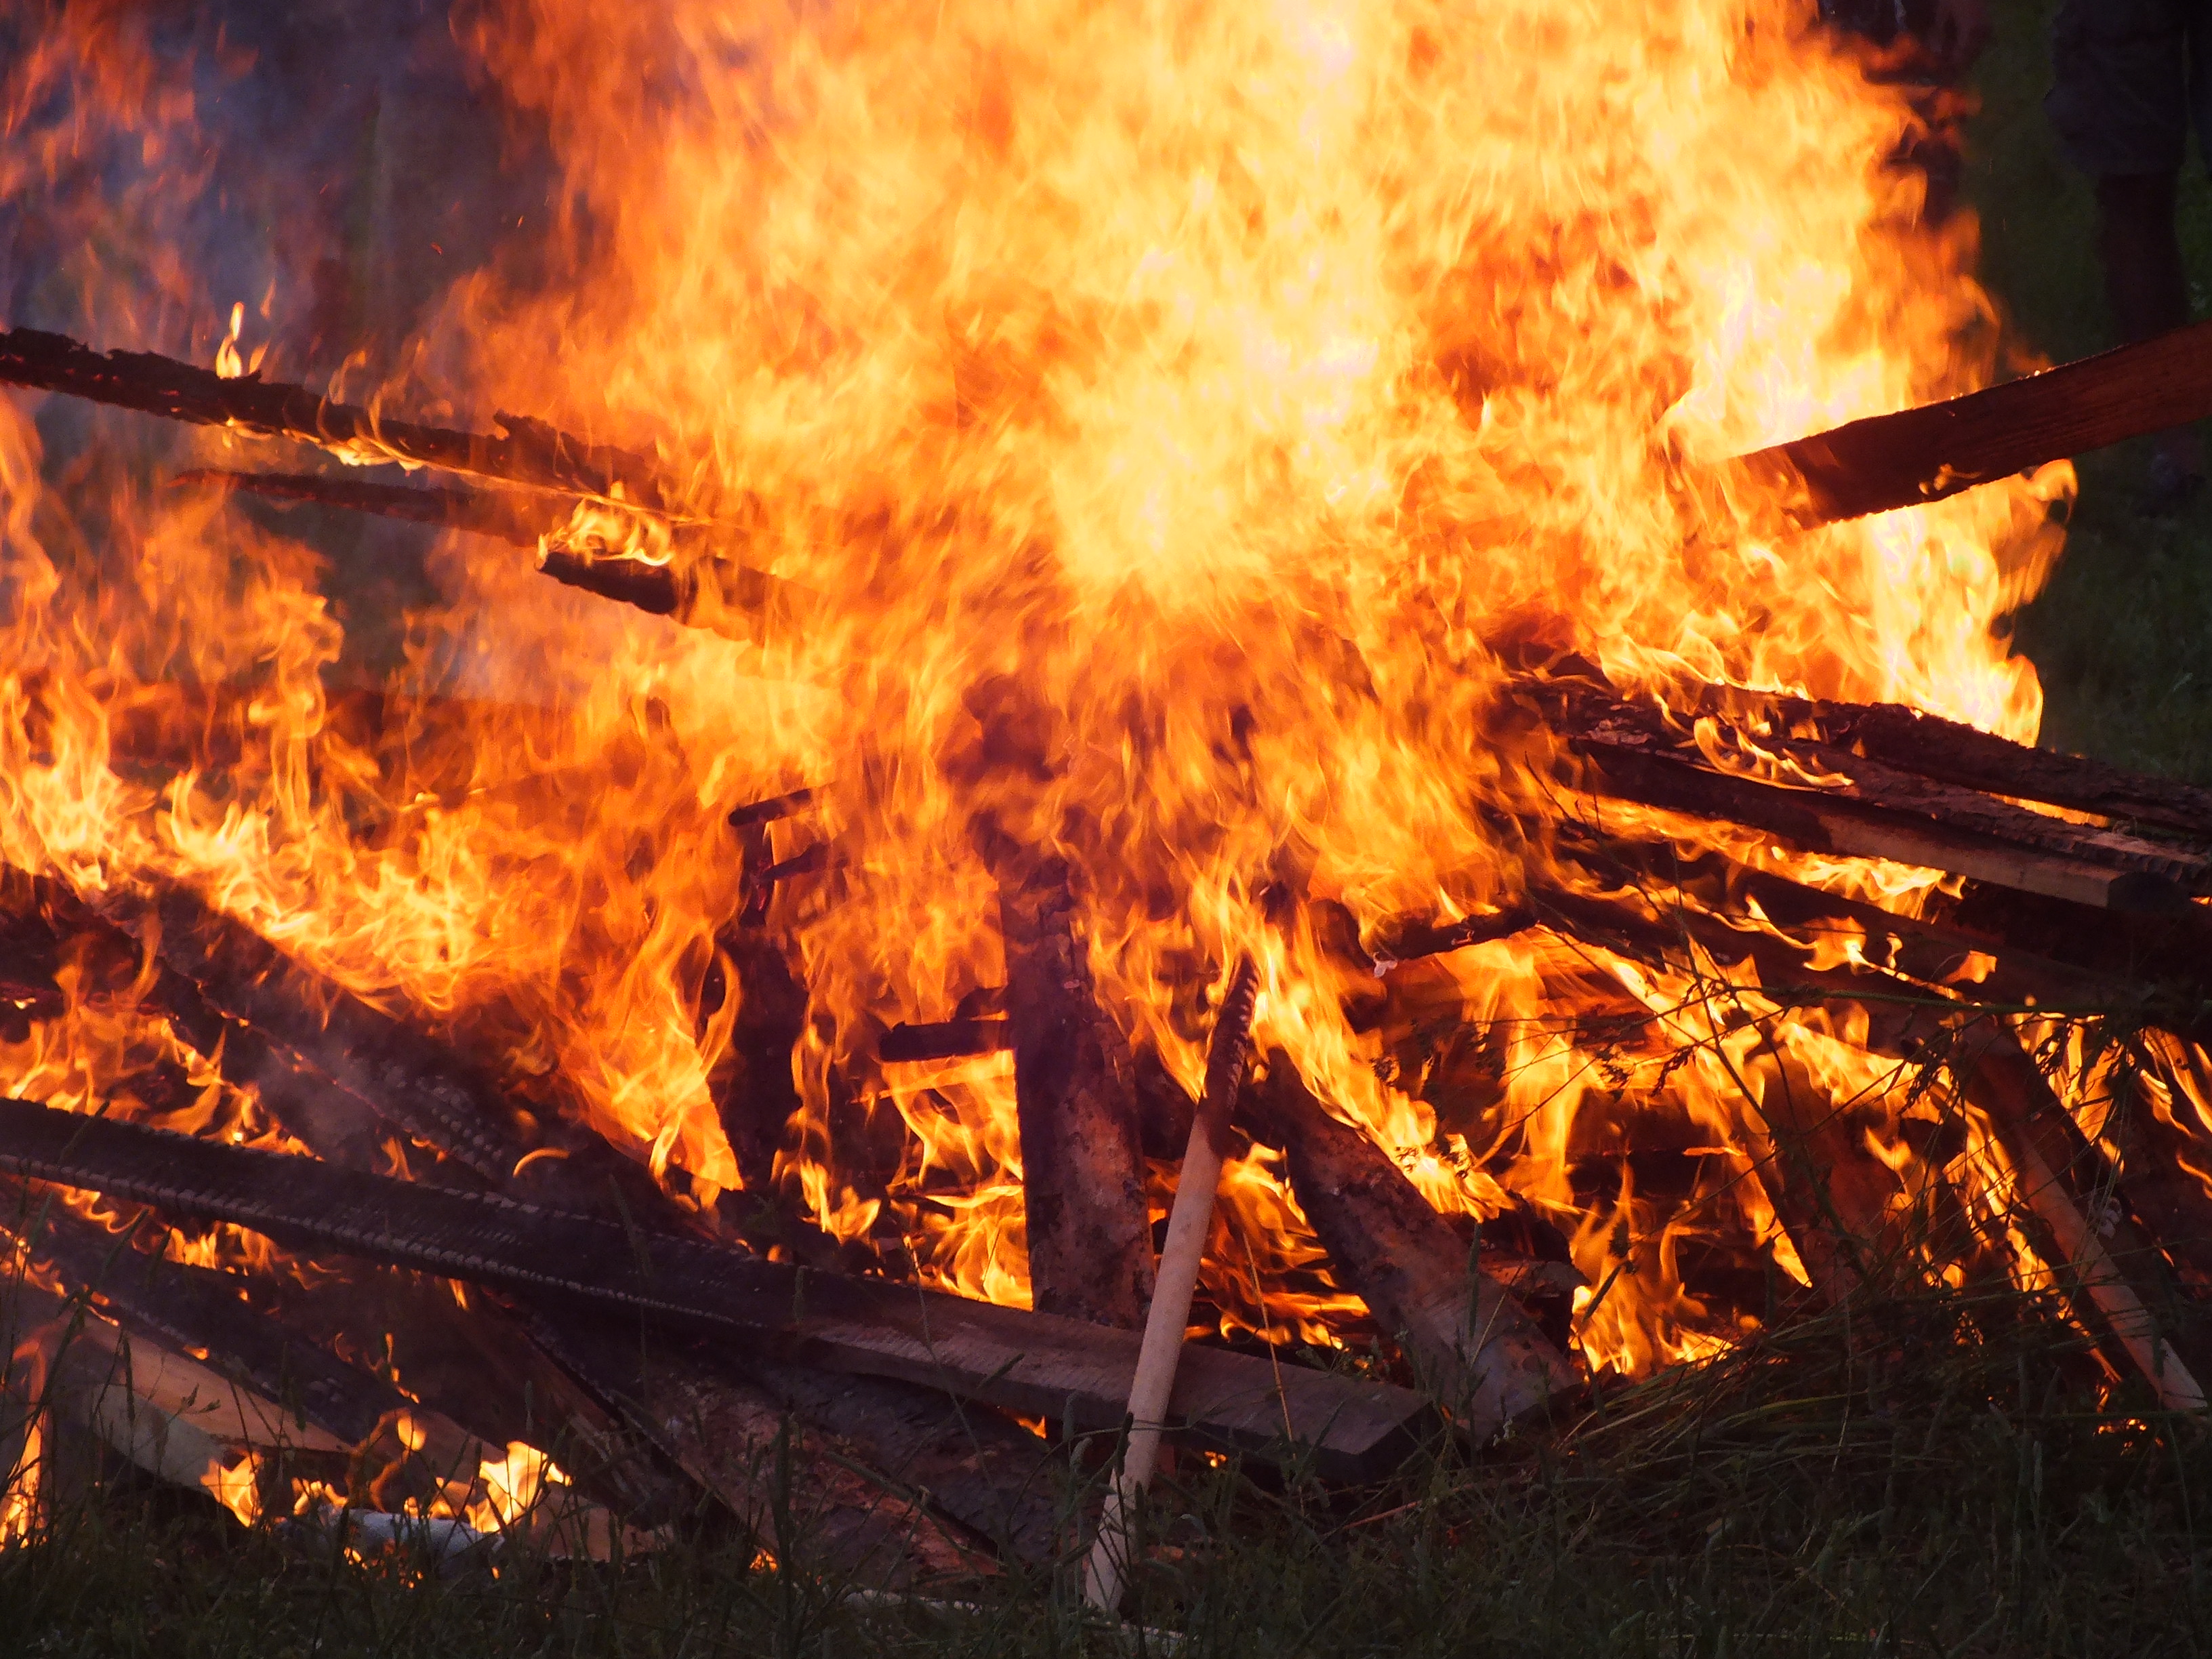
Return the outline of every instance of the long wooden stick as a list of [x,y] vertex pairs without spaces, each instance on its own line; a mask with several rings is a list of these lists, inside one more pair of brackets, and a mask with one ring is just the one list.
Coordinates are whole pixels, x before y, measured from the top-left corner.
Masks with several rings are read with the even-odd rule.
[[1129,1565],[1128,1512],[1154,1470],[1226,1149],[1231,1116],[1246,1062],[1258,989],[1257,969],[1249,955],[1239,962],[1218,1013],[1209,1047],[1206,1085],[1183,1161],[1129,1398],[1130,1425],[1121,1468],[1108,1495],[1086,1569],[1086,1597],[1092,1605],[1111,1613],[1119,1606]]
[[586,441],[527,416],[500,413],[494,420],[504,431],[497,436],[384,418],[380,410],[334,402],[302,386],[262,382],[255,374],[233,378],[156,354],[122,351],[100,353],[73,339],[38,330],[0,331],[0,382],[51,391],[191,423],[221,426],[308,443],[356,462],[398,461],[662,509],[670,495],[649,457]]

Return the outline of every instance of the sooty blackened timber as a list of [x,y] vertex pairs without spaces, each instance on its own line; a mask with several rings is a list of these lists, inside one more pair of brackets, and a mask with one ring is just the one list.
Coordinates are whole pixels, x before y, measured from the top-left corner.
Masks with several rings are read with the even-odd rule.
[[669,499],[651,460],[638,453],[586,442],[530,417],[501,413],[494,418],[504,433],[497,436],[388,419],[374,410],[331,401],[303,386],[263,382],[255,375],[230,378],[158,354],[123,351],[100,353],[65,337],[27,329],[0,332],[0,382],[56,392],[190,423],[221,426],[312,444],[355,460],[399,460],[549,489],[625,501],[658,509]]
[[497,1190],[544,1197],[549,1202],[595,1211],[623,1207],[659,1224],[671,1224],[676,1213],[643,1167],[621,1157],[599,1138],[525,1108],[445,1046],[310,970],[240,923],[181,890],[170,890],[160,899],[155,949],[166,965],[188,977],[225,1013],[274,1039],[375,1109],[386,1121],[466,1164]]
[[[1139,1339],[1133,1334],[884,1282],[807,1272],[690,1238],[647,1233],[611,1220],[556,1212],[490,1194],[465,1194],[331,1168],[314,1162],[13,1102],[0,1102],[0,1169],[262,1231],[288,1248],[349,1254],[537,1297],[571,1299],[742,1337],[750,1352],[769,1352],[860,1374],[903,1377],[1018,1413],[1070,1420],[1077,1430],[1113,1428],[1121,1421]],[[1425,1413],[1410,1392],[1218,1350],[1194,1347],[1186,1357],[1170,1408],[1175,1424],[1197,1442],[1271,1458],[1293,1449],[1329,1478],[1362,1478],[1391,1466],[1410,1449]]]
[[1000,845],[992,860],[999,882],[1007,969],[1007,1033],[1013,1048],[1030,1281],[1038,1310],[1133,1331],[1140,1327],[1153,1287],[1154,1267],[1134,1087],[1125,1046],[1096,1002],[1086,949],[1073,924],[1075,902],[1066,865],[1057,859],[1035,859]]
[[[1888,859],[2114,911],[2156,911],[2175,908],[2187,892],[2212,890],[2212,864],[2199,857],[2103,831],[2081,830],[1968,791],[1950,791],[1920,780],[1908,801],[1893,805],[1881,793],[1857,793],[1847,781],[1833,787],[1789,787],[1705,768],[1674,742],[1638,722],[1607,722],[1575,736],[1572,745],[1594,763],[1582,781],[1593,793],[1762,829],[1808,851]],[[1928,810],[1936,793],[1944,795],[1942,807]]]
[[1574,1397],[1582,1385],[1573,1369],[1510,1294],[1470,1265],[1468,1248],[1387,1155],[1358,1132],[1333,1118],[1312,1095],[1285,1054],[1270,1056],[1268,1073],[1240,1109],[1255,1134],[1285,1148],[1291,1188],[1346,1284],[1367,1302],[1381,1327],[1399,1337],[1432,1389],[1471,1431],[1483,1437]]
[[[87,906],[58,880],[0,866],[0,971],[25,975],[50,986],[52,973],[66,954],[83,969],[78,995],[134,995],[142,1009],[163,1020],[186,1046],[216,1063],[224,1079],[236,1088],[252,1091],[288,1132],[331,1162],[364,1170],[386,1167],[382,1143],[389,1127],[368,1103],[314,1072],[292,1053],[211,1006],[194,981],[159,962],[143,965],[139,941]],[[418,1160],[417,1178],[471,1180],[465,1170],[429,1154]],[[58,990],[50,1013],[61,1012]]]
[[2212,415],[2212,324],[2199,324],[1958,398],[1850,423],[1741,457],[1735,465],[1758,485],[1783,495],[1785,521],[1804,526],[1874,514],[1942,497],[2045,464]]
[[539,551],[538,571],[564,585],[647,612],[740,641],[757,639],[769,623],[794,622],[815,605],[817,598],[799,586],[718,556],[703,536],[678,531],[682,556],[663,562],[564,543],[563,535],[573,507],[510,492],[379,484],[298,474],[276,474],[198,469],[178,475],[174,482],[246,490],[276,500],[317,504],[481,534]]
[[179,1349],[208,1355],[205,1362],[281,1405],[295,1406],[310,1421],[350,1444],[366,1440],[387,1413],[405,1409],[409,1399],[374,1374],[345,1364],[250,1305],[224,1275],[187,1267],[134,1248],[130,1234],[111,1233],[60,1206],[55,1194],[9,1179],[0,1182],[0,1229],[15,1236],[68,1286],[91,1291],[101,1308],[125,1327]]
[[540,1327],[540,1338],[565,1364],[729,1510],[783,1566],[883,1589],[902,1589],[975,1567],[974,1556],[894,1482],[819,1444],[820,1437],[758,1384],[678,1345],[649,1339],[632,1323],[564,1313]]
[[[843,1446],[882,1492],[916,1498],[1012,1558],[1041,1565],[1057,1552],[1068,1523],[1058,1456],[1049,1444],[987,1407],[952,1400],[936,1390],[888,1378],[843,1375],[758,1357],[740,1358],[695,1338],[566,1310],[534,1323],[550,1351],[642,1427],[665,1424],[650,1403],[653,1393],[673,1389],[702,1406],[726,1390],[728,1400],[713,1410],[735,1413],[756,1452],[774,1445],[776,1418],[787,1418],[804,1438]],[[751,1517],[768,1508],[767,1468],[733,1464],[720,1450],[663,1441],[664,1448]],[[809,1468],[830,1467],[810,1444]]]
[[2212,791],[2175,781],[2135,773],[2094,758],[2033,747],[1909,707],[1729,694],[1726,699],[1749,712],[1764,710],[1780,728],[1900,769],[1985,792],[2090,812],[2126,824],[2161,830],[2201,841],[2212,840]]

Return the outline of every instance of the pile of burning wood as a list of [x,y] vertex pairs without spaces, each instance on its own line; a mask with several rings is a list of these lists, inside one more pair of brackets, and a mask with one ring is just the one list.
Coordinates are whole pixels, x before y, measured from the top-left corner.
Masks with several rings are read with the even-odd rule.
[[[1162,1420],[1175,1442],[1351,1483],[1382,1477],[1429,1433],[1571,1432],[1591,1373],[1652,1358],[1594,1340],[1598,1314],[1642,1279],[1679,1285],[1681,1358],[1797,1310],[1945,1285],[2019,1285],[2087,1334],[2105,1382],[2177,1411],[2202,1409],[2212,1361],[2212,793],[2021,745],[1916,712],[1698,685],[1629,697],[1572,654],[1527,643],[1478,743],[1519,756],[1538,784],[1496,830],[1544,851],[1510,904],[1361,932],[1341,909],[1286,887],[1268,921],[1324,941],[1352,1030],[1374,1036],[1379,1073],[1493,1163],[1543,1131],[1509,1076],[1528,1037],[1485,1015],[1472,987],[1514,951],[1535,951],[1575,1051],[1608,1070],[1618,1112],[1578,1118],[1572,1200],[1448,1217],[1279,1049],[1216,1069],[1224,1128],[1099,1005],[1086,962],[1083,871],[979,829],[999,890],[1006,976],[939,1023],[890,1024],[877,1046],[886,1066],[1012,1054],[1031,1309],[931,1289],[890,1249],[823,1232],[775,1169],[806,1007],[777,940],[775,898],[830,867],[824,842],[776,854],[773,828],[804,822],[805,790],[729,813],[748,897],[723,938],[743,1020],[720,1108],[746,1182],[694,1202],[590,1131],[514,1098],[490,1065],[322,975],[201,893],[74,884],[55,871],[0,873],[0,1036],[16,1043],[72,1008],[100,1007],[164,1028],[172,1059],[91,1112],[0,1102],[6,1228],[16,1248],[11,1524],[52,1500],[74,1437],[287,1525],[441,1528],[441,1540],[520,1528],[558,1547],[602,1554],[711,1503],[755,1531],[764,1548],[898,1586],[1012,1560],[1073,1559],[1096,1523],[1095,1476],[1125,1434],[1157,1267],[1147,1165],[1170,1182],[1187,1147],[1277,1152],[1340,1343],[1371,1351],[1367,1369],[1314,1367],[1276,1331],[1183,1345]],[[798,626],[819,598],[688,543],[651,560],[569,534],[584,506],[650,518],[669,502],[648,462],[514,417],[497,438],[391,421],[290,388],[20,331],[0,337],[0,380],[474,477],[441,489],[295,474],[225,474],[237,489],[474,530],[541,549],[545,574],[609,599],[726,632]],[[1799,524],[1881,510],[2206,410],[2201,331],[1770,452],[1694,489],[1768,488]],[[1731,1145],[1700,1145],[1695,1117],[1649,1111],[1689,1068],[1746,1066],[1785,1021],[1814,1022],[1859,1070],[1769,1065]],[[1862,859],[1946,874],[1909,915],[1815,882]],[[205,690],[113,737],[126,759],[176,762],[177,732],[219,726]],[[1872,1078],[1909,1100],[1875,1136]],[[219,1266],[191,1256],[210,1223],[230,1228]],[[219,1083],[247,1115],[190,1111]],[[372,697],[342,715],[372,729],[387,711]],[[1215,1022],[1227,1052],[1250,1000]],[[1188,1298],[1194,1257],[1161,1291]]]

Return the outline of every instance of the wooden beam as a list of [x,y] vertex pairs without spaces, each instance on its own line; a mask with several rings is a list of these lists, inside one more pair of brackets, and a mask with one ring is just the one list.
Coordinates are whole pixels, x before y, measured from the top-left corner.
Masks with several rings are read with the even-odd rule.
[[[1571,737],[1571,746],[1594,763],[1582,783],[1592,793],[1764,830],[1806,850],[1891,860],[2108,910],[2141,912],[2172,909],[2195,890],[2212,890],[2212,866],[2201,857],[2065,823],[1971,793],[1918,780],[1905,806],[1875,788],[1847,781],[1833,788],[1785,786],[1708,769],[1638,721],[1604,724]],[[1871,780],[1869,764],[1862,762],[1853,771]]]
[[1076,903],[1066,866],[1056,858],[1038,858],[1000,845],[992,862],[999,882],[1008,979],[1006,1037],[1013,1052],[1032,1302],[1038,1310],[1133,1331],[1141,1328],[1153,1289],[1155,1267],[1132,1066],[1124,1044],[1096,1002],[1085,943],[1074,927]]
[[2202,842],[2212,839],[2212,791],[2179,781],[2129,771],[2100,760],[2024,745],[1963,724],[1898,704],[1859,704],[1790,697],[1730,695],[1729,700],[1765,711],[1784,732],[1801,734],[1890,767],[1973,789],[2091,812],[2127,825],[2159,829]]
[[2075,1276],[2069,1289],[2094,1306],[2127,1355],[2168,1410],[2202,1412],[2212,1400],[2206,1392],[2212,1369],[2212,1322],[2164,1281],[2157,1246],[2116,1203],[2119,1194],[2041,1073],[2008,1030],[1990,1034],[1978,1054],[1960,1064],[1960,1077],[1967,1098],[1984,1109],[2017,1176],[2021,1197],[2049,1230]]
[[64,336],[27,329],[0,331],[0,382],[63,393],[189,423],[219,426],[311,444],[352,461],[399,461],[660,510],[672,499],[649,457],[587,442],[530,417],[499,413],[500,436],[389,419],[380,411],[332,401],[303,386],[260,381],[257,374],[231,378],[157,354],[125,351],[101,353]]
[[[261,1231],[288,1248],[334,1251],[501,1288],[524,1297],[622,1310],[737,1340],[741,1353],[796,1358],[860,1374],[902,1377],[1020,1414],[1072,1420],[1078,1430],[1116,1428],[1121,1421],[1139,1347],[1138,1334],[890,1283],[808,1271],[688,1237],[646,1233],[618,1221],[547,1210],[492,1194],[465,1194],[16,1101],[0,1101],[0,1169]],[[1424,1404],[1410,1392],[1202,1346],[1188,1353],[1170,1409],[1186,1438],[1263,1457],[1304,1454],[1330,1478],[1364,1478],[1395,1465],[1422,1431]]]
[[2199,324],[1942,402],[1862,420],[1743,456],[1732,465],[1742,477],[1782,497],[1781,514],[1787,525],[1806,527],[1936,500],[1986,482],[2212,415],[2212,323]]

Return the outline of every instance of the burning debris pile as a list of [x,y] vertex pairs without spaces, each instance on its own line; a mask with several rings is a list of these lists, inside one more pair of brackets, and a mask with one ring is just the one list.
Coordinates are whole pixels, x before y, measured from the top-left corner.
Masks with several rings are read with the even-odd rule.
[[[1759,1322],[1747,1284],[1781,1266],[1807,1307],[1988,1278],[2048,1288],[2052,1311],[2093,1333],[2110,1382],[2196,1411],[2212,1372],[2212,1190],[2207,1188],[2212,796],[1915,713],[1701,685],[1678,704],[1622,699],[1589,661],[1540,651],[1504,684],[1480,737],[1526,767],[1527,806],[1504,830],[1546,849],[1545,873],[1495,909],[1369,928],[1291,885],[1259,896],[1267,927],[1334,962],[1346,1028],[1374,1038],[1376,1074],[1453,1124],[1434,1148],[1477,1182],[1546,1132],[1511,1081],[1569,1053],[1605,1073],[1608,1107],[1570,1123],[1571,1170],[1609,1163],[1609,1189],[1541,1205],[1513,1194],[1454,1225],[1395,1158],[1274,1047],[1210,1129],[1158,1052],[1132,1052],[1087,970],[1077,872],[983,825],[1009,975],[941,1021],[881,1028],[876,1066],[953,1067],[1011,1055],[1031,1312],[930,1289],[873,1234],[840,1240],[777,1188],[754,1073],[717,1095],[724,1132],[757,1166],[739,1186],[677,1188],[587,1129],[522,1103],[483,1064],[337,983],[185,887],[88,899],[54,875],[6,872],[0,966],[18,1044],[74,1019],[111,1021],[148,1057],[77,1110],[0,1103],[0,1164],[15,1178],[9,1226],[41,1327],[17,1357],[18,1386],[166,1477],[204,1485],[241,1516],[407,1516],[452,1539],[526,1523],[563,1547],[602,1553],[710,1495],[776,1548],[776,1458],[797,1455],[842,1565],[900,1584],[975,1567],[995,1550],[1042,1562],[1080,1542],[1085,1519],[1055,1471],[1068,1443],[1123,1429],[1154,1280],[1152,1198],[1184,1138],[1276,1175],[1301,1235],[1297,1275],[1252,1285],[1253,1309],[1318,1279],[1307,1321],[1380,1339],[1414,1389],[1209,1345],[1180,1354],[1169,1406],[1138,1413],[1193,1443],[1356,1480],[1385,1474],[1437,1413],[1476,1437],[1571,1425],[1586,1376],[1706,1352]],[[503,439],[384,422],[306,393],[22,331],[0,337],[0,377],[147,410],[574,493],[571,501],[251,472],[191,479],[513,535],[532,520],[644,520],[659,492],[629,459],[512,417]],[[772,830],[813,810],[811,787],[728,811],[737,899],[717,956],[717,1001],[796,1019],[776,918],[834,883],[834,841],[778,856]],[[543,568],[563,582],[688,622],[763,632],[796,624],[781,583],[735,580],[714,556],[568,550],[554,526]],[[1912,915],[1784,874],[1811,858],[1894,860],[1955,878]],[[175,733],[234,720],[216,699],[173,694],[118,736],[135,765],[180,764]],[[1555,1019],[1487,1018],[1481,981],[1510,951],[1534,955]],[[1731,1075],[1749,1106],[1717,1135],[1668,1100],[1708,1066]],[[744,1058],[769,1073],[804,1041],[756,1011]],[[15,1510],[35,1502],[39,1416],[18,1429]],[[2172,343],[2069,371],[2111,375],[2172,361]],[[196,1133],[127,1121],[190,1098]],[[1258,986],[1249,965],[1230,1036],[1243,1042]],[[1644,1305],[1597,1338],[1611,1297]],[[873,1175],[886,1191],[910,1160],[899,1146]]]
[[[26,1529],[88,1437],[260,1522],[461,1540],[503,1531],[601,1555],[703,1509],[885,1586],[1079,1556],[1140,1483],[1155,1425],[1182,1443],[1352,1483],[1381,1477],[1426,1435],[1572,1435],[1591,1384],[1715,1356],[1803,1311],[2001,1285],[2081,1332],[2083,1384],[2148,1409],[2201,1410],[2212,1370],[2212,793],[2031,748],[2034,682],[1990,631],[2052,556],[2068,454],[2212,411],[2212,337],[2197,331],[1984,389],[1958,240],[1913,228],[1882,171],[1901,106],[1764,9],[1661,8],[1619,76],[1581,64],[1533,0],[1522,52],[1471,69],[1405,8],[1268,29],[1224,11],[1175,47],[1190,96],[1164,100],[1159,43],[1115,21],[979,10],[944,61],[784,19],[775,94],[635,134],[577,126],[617,103],[559,78],[642,46],[567,25],[483,49],[544,112],[606,233],[556,306],[483,308],[495,381],[548,399],[486,434],[264,379],[230,331],[213,369],[19,327],[0,335],[0,380],[201,428],[153,499],[114,506],[129,570],[78,591],[56,546],[99,538],[41,485],[27,428],[9,428],[9,661],[0,671],[0,1146],[19,1295],[6,1525]],[[463,553],[465,598],[416,619],[404,675],[346,691],[311,559],[240,510],[246,497],[438,526]],[[1748,122],[1800,172],[1666,170],[1594,156],[1553,191],[1496,62],[1559,78],[1528,109],[1640,86],[1638,121],[1691,109],[1677,149],[1716,158]],[[697,216],[629,147],[759,228],[744,261],[689,240]],[[944,214],[902,215],[886,180],[960,179]],[[266,441],[318,448],[344,470],[238,465]],[[496,657],[501,694],[464,692],[470,649]],[[1161,125],[1128,161],[1130,88]],[[848,140],[918,147],[861,168]],[[564,429],[640,420],[621,447]]]

